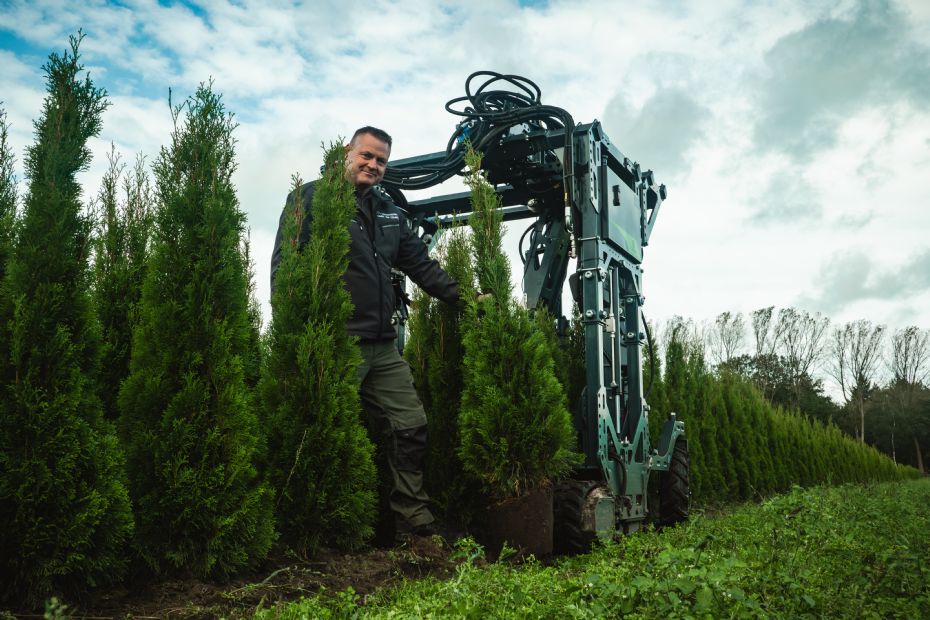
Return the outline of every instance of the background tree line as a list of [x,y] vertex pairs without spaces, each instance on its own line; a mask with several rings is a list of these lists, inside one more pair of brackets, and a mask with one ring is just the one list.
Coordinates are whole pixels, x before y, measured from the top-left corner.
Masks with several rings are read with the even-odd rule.
[[751,381],[762,398],[773,405],[799,411],[824,424],[832,423],[859,442],[874,446],[898,463],[909,465],[924,472],[924,461],[930,441],[930,331],[914,326],[893,329],[864,319],[834,325],[828,317],[790,307],[776,310],[768,306],[748,314],[725,312],[701,325],[677,316],[652,329],[700,347],[709,366],[718,374],[735,373]]

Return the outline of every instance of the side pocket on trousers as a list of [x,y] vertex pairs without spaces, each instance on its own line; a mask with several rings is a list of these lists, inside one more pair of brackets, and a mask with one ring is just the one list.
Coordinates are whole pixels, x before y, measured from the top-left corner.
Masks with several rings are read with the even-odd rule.
[[421,426],[415,428],[396,431],[393,434],[397,470],[413,472],[420,472],[427,450],[427,426]]

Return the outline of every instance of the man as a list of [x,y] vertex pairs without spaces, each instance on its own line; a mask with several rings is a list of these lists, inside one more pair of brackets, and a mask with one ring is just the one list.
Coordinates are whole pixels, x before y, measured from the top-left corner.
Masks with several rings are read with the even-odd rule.
[[[410,367],[400,356],[394,342],[396,333],[391,321],[395,305],[394,292],[390,277],[392,267],[401,270],[426,292],[452,305],[459,302],[458,284],[428,254],[427,247],[408,226],[406,219],[387,195],[377,188],[383,177],[390,154],[393,139],[383,130],[367,126],[356,131],[346,148],[347,168],[345,177],[355,185],[358,210],[349,227],[350,238],[349,264],[343,280],[355,306],[353,316],[347,323],[348,335],[357,336],[364,361],[358,368],[361,401],[382,432],[390,435],[389,463],[394,482],[389,503],[396,516],[397,543],[403,542],[412,534],[427,536],[438,534],[453,544],[463,535],[438,525],[428,509],[429,498],[423,489],[422,463],[426,454],[427,422],[423,406],[415,391]],[[271,287],[273,292],[276,270],[281,258],[282,230],[288,209],[287,204],[280,220],[271,263]],[[304,212],[309,214],[314,191],[313,182],[301,187]],[[309,216],[303,222],[299,237],[301,247],[309,238]]]

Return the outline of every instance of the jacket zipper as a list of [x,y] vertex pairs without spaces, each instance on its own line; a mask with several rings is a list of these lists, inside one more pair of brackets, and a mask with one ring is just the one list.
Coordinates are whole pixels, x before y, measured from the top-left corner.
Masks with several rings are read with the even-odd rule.
[[[383,329],[383,282],[380,276],[380,270],[377,259],[378,256],[374,238],[375,230],[374,224],[372,224],[372,232],[370,235],[366,234],[370,241],[372,248],[375,261],[376,275],[379,285],[379,300],[378,323],[378,329],[376,339],[380,339]],[[372,222],[376,222],[377,216],[375,212],[373,197],[371,199]],[[359,227],[363,230],[361,222]],[[364,220],[364,212],[362,216]]]

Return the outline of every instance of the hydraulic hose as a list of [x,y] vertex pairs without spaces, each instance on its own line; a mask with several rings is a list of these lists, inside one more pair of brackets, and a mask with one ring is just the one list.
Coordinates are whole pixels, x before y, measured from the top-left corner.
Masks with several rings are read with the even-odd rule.
[[[526,258],[523,252],[523,243],[526,236],[535,226],[535,221],[527,228],[521,236],[518,246],[518,251],[521,261],[525,265],[526,263]],[[532,243],[532,237],[531,240]]]
[[[446,155],[439,164],[392,169],[389,165],[384,176],[384,184],[403,190],[413,190],[429,188],[461,173],[465,165],[466,137],[475,149],[486,154],[492,151],[514,126],[529,122],[543,129],[565,128],[565,140],[563,179],[565,190],[566,207],[570,206],[573,163],[571,137],[574,126],[573,118],[565,109],[541,104],[541,90],[535,83],[524,77],[487,71],[478,71],[468,76],[465,86],[466,95],[452,99],[444,106],[448,112],[462,118],[446,147]],[[517,88],[517,92],[488,89],[494,82],[504,82]],[[488,78],[472,93],[472,82],[481,77]],[[456,110],[453,105],[467,101],[463,110]]]

